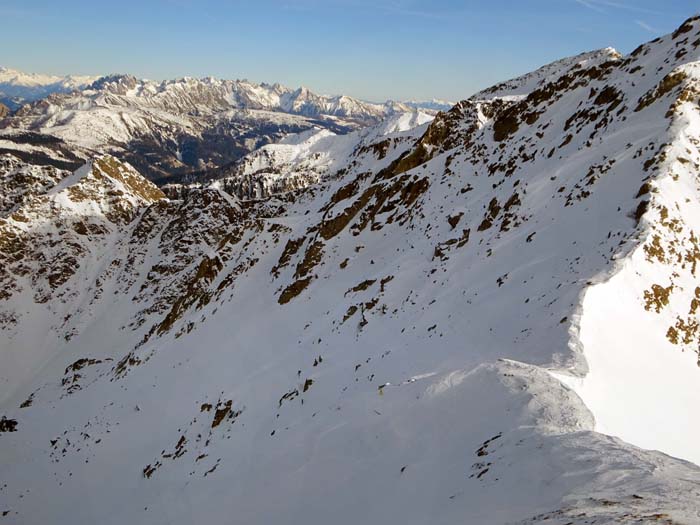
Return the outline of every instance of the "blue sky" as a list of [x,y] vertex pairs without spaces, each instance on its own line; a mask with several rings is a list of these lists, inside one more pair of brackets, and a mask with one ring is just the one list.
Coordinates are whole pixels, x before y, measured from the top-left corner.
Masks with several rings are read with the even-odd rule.
[[294,87],[305,85],[318,92],[329,94],[343,93],[371,100],[441,98],[457,101],[484,87],[528,71],[557,58],[610,45],[625,53],[644,42],[671,31],[688,17],[700,11],[700,1],[678,0],[225,0],[122,0],[114,3],[91,0],[0,0],[0,64],[30,72],[93,74],[128,72],[140,77],[159,79],[187,76],[211,76],[281,83]]

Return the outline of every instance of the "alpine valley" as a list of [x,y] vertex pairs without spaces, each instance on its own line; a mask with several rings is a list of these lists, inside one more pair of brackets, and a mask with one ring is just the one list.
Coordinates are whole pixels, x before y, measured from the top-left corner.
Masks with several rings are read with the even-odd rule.
[[131,523],[342,524],[700,524],[700,282],[700,18],[691,18],[670,34],[623,55],[610,48],[566,58],[471,96],[441,112],[440,102],[377,104],[245,81],[202,80],[146,81],[128,76],[42,81],[52,92],[6,107],[0,137],[0,524],[118,524]]
[[[49,95],[21,106],[0,123],[0,151],[13,147],[11,143],[24,145],[24,158],[69,169],[75,169],[96,154],[108,153],[137,167],[144,176],[159,183],[191,181],[233,164],[246,154],[266,144],[278,141],[288,135],[314,129],[324,129],[342,135],[361,127],[378,123],[388,116],[409,113],[434,115],[436,102],[375,104],[344,96],[327,97],[315,94],[304,87],[294,90],[280,85],[257,84],[244,80],[193,79],[189,78],[160,82],[141,80],[129,75],[111,75],[99,78],[79,89],[69,89],[65,86],[80,86],[73,76],[62,82],[43,85],[41,92],[51,91]],[[20,81],[24,90],[44,76],[21,74],[0,68],[0,92],[17,91]],[[53,150],[67,148],[74,154],[69,159],[58,154],[60,165],[46,157],[46,146]],[[12,72],[13,83],[2,83],[2,72]],[[27,144],[44,147],[27,152]]]

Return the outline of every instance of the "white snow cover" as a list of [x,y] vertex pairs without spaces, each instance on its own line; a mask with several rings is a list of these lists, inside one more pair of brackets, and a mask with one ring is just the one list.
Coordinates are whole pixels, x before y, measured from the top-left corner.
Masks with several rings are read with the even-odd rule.
[[[276,143],[263,146],[244,157],[216,183],[240,195],[258,198],[285,191],[302,188],[333,176],[351,166],[355,174],[367,169],[376,170],[385,167],[408,149],[424,132],[433,115],[416,110],[392,115],[375,125],[343,135],[337,135],[328,130],[317,128],[289,136]],[[381,149],[372,148],[377,143]]]
[[0,67],[0,84],[8,84],[16,86],[21,86],[29,88],[42,86],[59,85],[67,89],[78,89],[92,82],[98,78],[97,76],[77,76],[73,75],[61,76],[49,75],[30,73],[26,73],[5,67]]
[[582,53],[578,55],[562,59],[543,66],[537,70],[496,85],[474,94],[471,98],[476,100],[502,98],[520,98],[528,94],[536,89],[556,80],[565,72],[578,65],[585,68],[619,58],[620,54],[612,47],[599,50]]
[[[697,409],[700,404],[700,358],[697,351],[678,352],[670,327],[681,330],[680,338],[694,344],[698,341],[693,334],[700,294],[695,269],[671,264],[672,258],[688,259],[688,265],[693,264],[690,252],[675,254],[670,246],[689,247],[694,251],[694,230],[700,226],[700,201],[697,183],[699,157],[693,153],[700,130],[700,118],[696,111],[686,111],[669,132],[669,142],[661,168],[666,175],[655,179],[653,185],[654,201],[660,210],[647,215],[643,237],[647,242],[619,261],[612,276],[586,290],[581,306],[579,335],[589,372],[581,379],[558,376],[577,391],[595,416],[597,431],[617,436],[644,448],[658,449],[700,464],[700,449],[697,445],[700,428]],[[700,78],[700,64],[692,63],[677,69],[695,79]],[[662,247],[671,253],[650,251],[649,244]],[[645,301],[640,303],[639,290],[645,289]],[[658,66],[652,59],[644,67],[650,69]],[[663,117],[660,110],[655,119],[660,121]],[[648,302],[658,294],[659,302]],[[659,310],[653,316],[647,312]]]
[[45,97],[53,93],[65,93],[80,89],[95,81],[99,76],[79,76],[71,75],[61,76],[27,73],[4,67],[0,67],[0,102],[3,98],[11,105],[15,106]]
[[216,117],[221,119],[241,114],[254,118],[285,119],[291,122],[304,122],[299,117],[337,119],[340,125],[355,125],[359,122],[374,123],[396,113],[411,112],[413,108],[399,103],[373,104],[345,96],[330,97],[316,94],[305,88],[294,90],[280,85],[257,84],[244,80],[197,79],[187,78],[159,82],[139,79],[128,75],[114,75],[100,78],[81,90],[44,100],[26,108],[7,124],[13,128],[30,129],[54,135],[77,146],[92,149],[117,144],[124,144],[135,138],[152,135],[156,130],[162,132],[170,129],[188,133],[201,131],[201,119]]
[[456,103],[445,100],[439,99],[435,99],[428,100],[412,100],[404,102],[404,104],[417,109],[429,110],[442,111],[447,111],[453,107]]
[[696,286],[699,220],[700,20],[695,17],[671,34],[624,57],[606,51],[598,60],[573,60],[520,91],[464,101],[419,127],[402,131],[402,124],[353,149],[321,131],[298,136],[273,149],[264,169],[298,165],[330,150],[325,166],[340,154],[348,164],[317,184],[256,200],[242,200],[215,188],[192,188],[170,201],[128,167],[104,156],[71,177],[39,173],[12,165],[6,186],[29,184],[0,215],[0,411],[6,431],[0,433],[0,511],[14,523],[290,523],[515,524],[700,523],[700,467],[691,462],[699,435],[690,406],[697,406],[700,291]]
[[320,127],[340,134],[376,124],[403,114],[431,116],[437,112],[431,109],[416,109],[406,104],[391,102],[380,104],[365,102],[351,97],[318,95],[305,88],[294,90],[280,85],[258,84],[245,80],[196,79],[184,78],[159,82],[138,79],[129,75],[113,75],[100,78],[79,90],[57,89],[55,94],[24,106],[3,120],[0,136],[25,132],[40,133],[61,139],[81,158],[108,153],[131,161],[140,166],[146,176],[156,179],[200,171],[205,168],[225,167],[240,159],[242,155],[265,144],[277,142],[286,135]]

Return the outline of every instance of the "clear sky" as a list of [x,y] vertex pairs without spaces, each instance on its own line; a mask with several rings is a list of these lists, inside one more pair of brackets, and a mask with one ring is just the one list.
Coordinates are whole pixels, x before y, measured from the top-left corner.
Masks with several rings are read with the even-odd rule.
[[553,60],[588,50],[611,46],[626,54],[639,44],[669,32],[700,10],[700,1],[674,0],[123,0],[0,0],[0,64],[29,72],[89,74],[128,73],[152,79],[211,76],[283,83],[292,87],[303,85],[323,94],[343,93],[370,100],[441,98],[456,101],[497,82],[528,71]]

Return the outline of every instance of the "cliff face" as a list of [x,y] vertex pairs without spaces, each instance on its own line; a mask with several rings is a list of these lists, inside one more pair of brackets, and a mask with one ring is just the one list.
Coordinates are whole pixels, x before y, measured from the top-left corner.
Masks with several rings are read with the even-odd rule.
[[[0,503],[15,522],[320,523],[693,523],[700,520],[700,468],[638,444],[697,462],[698,343],[697,232],[700,226],[699,20],[691,19],[674,33],[623,56],[607,50],[561,61],[466,100],[418,127],[397,128],[347,140],[309,135],[246,158],[232,178],[208,187],[181,187],[165,196],[131,167],[107,155],[72,173],[4,158],[0,231],[2,435]],[[281,191],[240,192],[241,177],[256,175],[269,182],[272,173]],[[299,186],[291,182],[302,169],[317,175]]]

